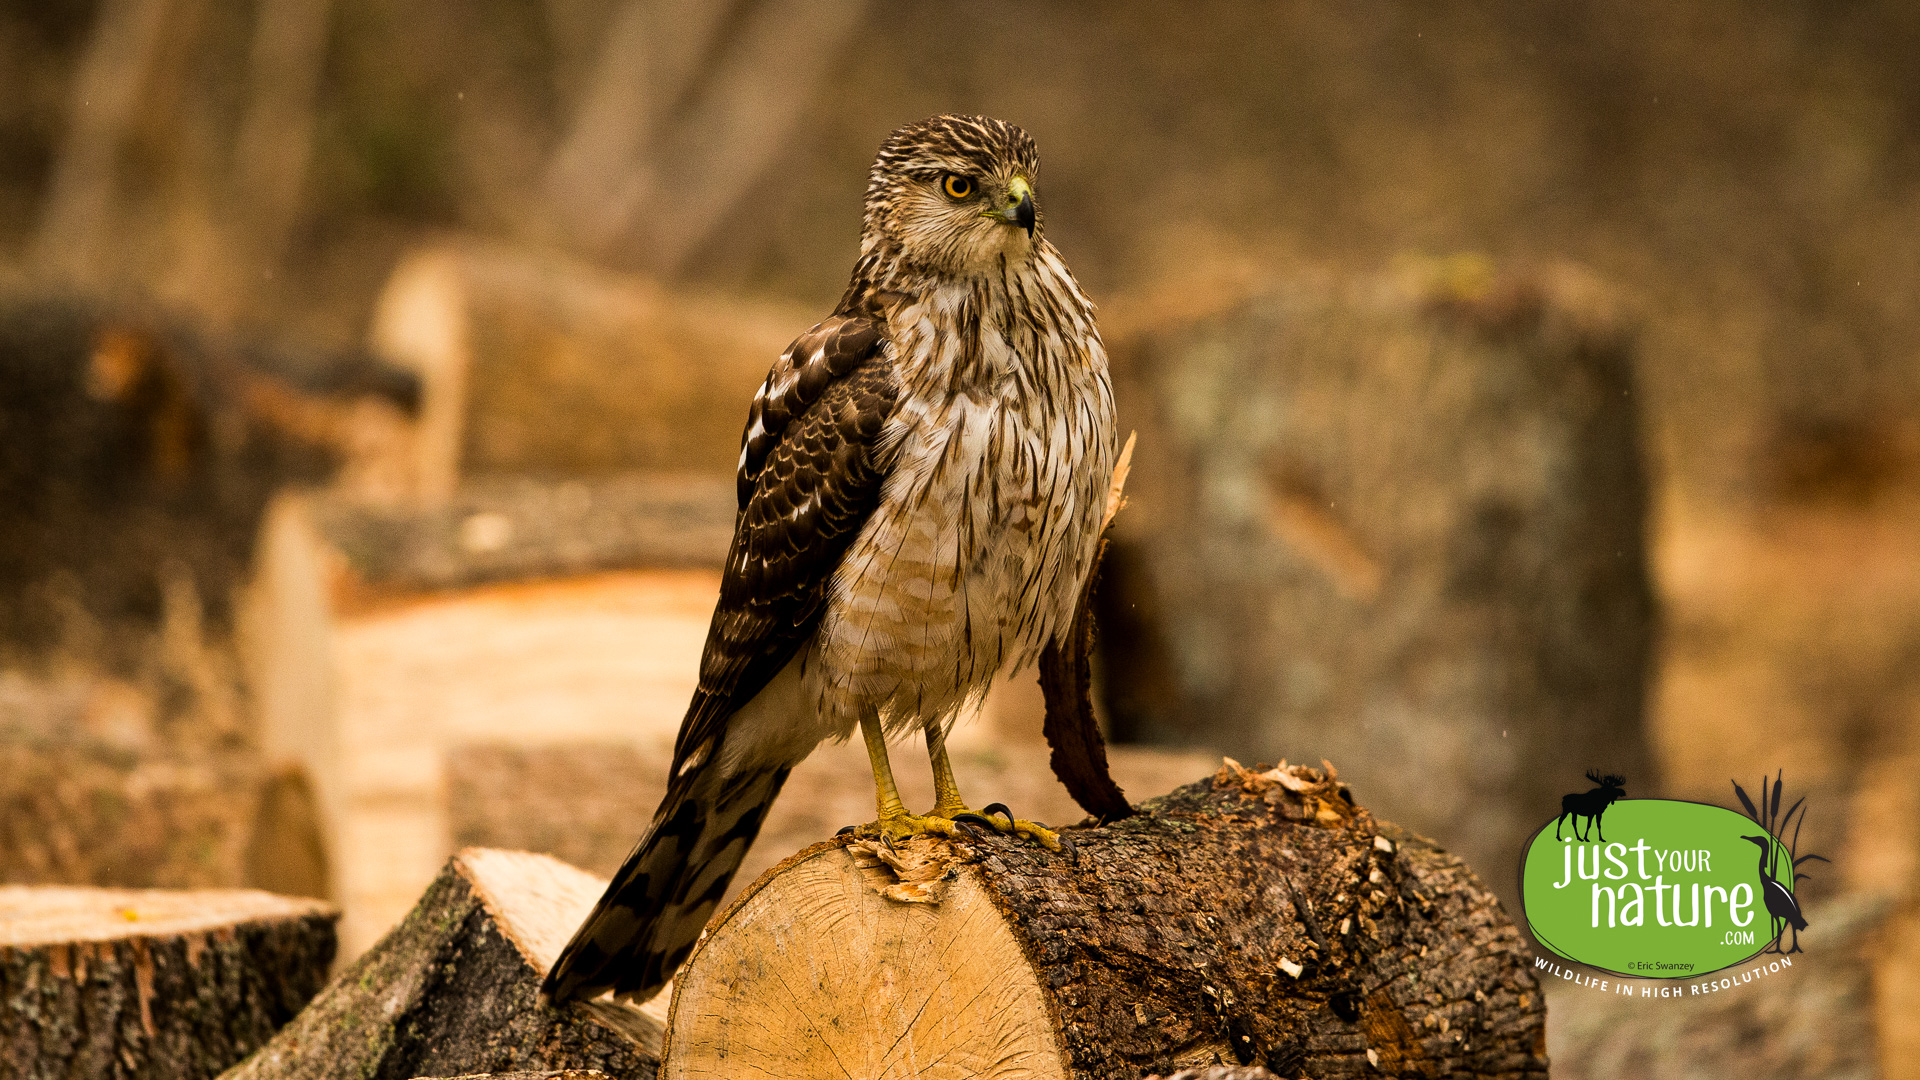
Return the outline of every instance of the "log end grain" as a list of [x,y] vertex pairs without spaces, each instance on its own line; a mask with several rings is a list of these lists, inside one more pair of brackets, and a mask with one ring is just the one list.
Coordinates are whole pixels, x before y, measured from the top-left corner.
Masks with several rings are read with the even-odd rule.
[[319,991],[335,953],[335,910],[327,904],[249,890],[187,891],[0,886],[0,1075],[25,1078],[126,1075],[196,1078],[213,1076],[264,1043]]

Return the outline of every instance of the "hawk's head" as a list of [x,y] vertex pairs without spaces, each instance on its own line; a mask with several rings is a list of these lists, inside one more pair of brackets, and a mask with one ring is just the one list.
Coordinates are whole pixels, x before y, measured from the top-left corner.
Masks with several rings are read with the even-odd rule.
[[1019,127],[988,117],[940,115],[903,127],[888,137],[873,164],[866,194],[862,252],[883,244],[893,249],[896,259],[915,268],[953,277],[985,272],[1004,259],[1025,261],[1039,242],[1040,220],[1034,196],[1039,162],[1032,138]]

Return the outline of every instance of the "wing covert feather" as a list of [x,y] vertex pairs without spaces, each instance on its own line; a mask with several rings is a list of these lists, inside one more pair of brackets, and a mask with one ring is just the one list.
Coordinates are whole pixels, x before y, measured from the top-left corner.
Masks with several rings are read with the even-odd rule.
[[877,504],[887,467],[879,439],[897,398],[897,386],[878,323],[866,318],[837,317],[821,323],[795,341],[777,361],[753,403],[743,439],[739,476],[740,509],[701,663],[699,685],[676,742],[675,771],[723,731],[725,720],[776,675],[818,625],[836,569]]

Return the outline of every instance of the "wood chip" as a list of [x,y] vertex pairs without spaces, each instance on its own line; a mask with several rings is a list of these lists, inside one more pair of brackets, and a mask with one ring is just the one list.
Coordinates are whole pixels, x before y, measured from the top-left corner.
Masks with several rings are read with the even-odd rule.
[[952,877],[957,858],[952,846],[942,838],[915,837],[891,848],[873,841],[855,840],[845,848],[859,869],[885,869],[885,875],[868,875],[869,884],[878,893],[896,902],[937,904],[944,898],[947,881]]

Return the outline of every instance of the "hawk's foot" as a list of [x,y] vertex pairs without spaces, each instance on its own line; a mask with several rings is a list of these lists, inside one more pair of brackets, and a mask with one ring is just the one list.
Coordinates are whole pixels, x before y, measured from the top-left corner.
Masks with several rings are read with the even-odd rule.
[[1035,840],[1052,852],[1072,851],[1071,841],[1042,824],[1016,818],[1004,804],[992,803],[979,812],[961,806],[956,808],[937,807],[935,813],[958,823],[981,825],[1002,833]]
[[891,846],[913,836],[931,834],[964,840],[968,834],[951,819],[934,814],[922,815],[901,812],[852,828],[852,834],[861,839],[876,840]]

